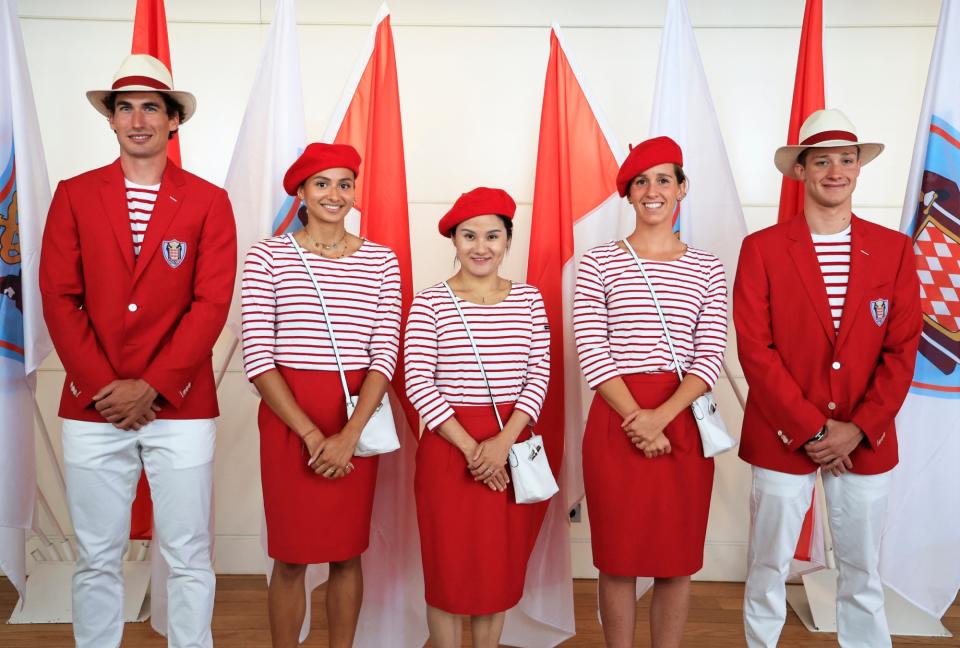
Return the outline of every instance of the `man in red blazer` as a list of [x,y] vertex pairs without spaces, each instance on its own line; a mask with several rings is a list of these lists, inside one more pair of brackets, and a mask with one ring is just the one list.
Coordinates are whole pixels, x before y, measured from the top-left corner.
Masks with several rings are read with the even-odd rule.
[[749,647],[775,647],[786,616],[785,581],[819,467],[822,473],[839,573],[837,605],[839,643],[846,648],[891,646],[884,611],[883,592],[878,573],[879,542],[892,469],[898,461],[894,419],[910,387],[922,323],[919,287],[910,238],[852,215],[852,195],[861,168],[882,152],[883,145],[858,141],[853,124],[837,109],[812,113],[800,130],[800,145],[779,148],[774,161],[781,173],[805,183],[805,211],[791,220],[754,233],[744,239],[734,289],[734,318],[740,359],[750,390],[743,423],[740,456],[753,466],[750,543],[744,609],[746,638]]
[[61,182],[52,201],[44,232],[40,269],[40,284],[46,323],[66,373],[60,406],[68,503],[77,538],[78,558],[73,583],[73,611],[76,646],[83,648],[119,647],[123,624],[122,554],[130,526],[130,509],[141,467],[148,473],[154,506],[155,538],[169,566],[169,646],[212,647],[210,630],[215,582],[210,557],[210,511],[217,402],[211,355],[229,308],[235,276],[236,232],[227,193],[178,167],[166,157],[167,139],[194,113],[196,102],[191,94],[173,90],[171,76],[159,59],[133,54],[124,61],[110,89],[87,92],[88,99],[108,120],[119,141],[120,157],[114,163]]

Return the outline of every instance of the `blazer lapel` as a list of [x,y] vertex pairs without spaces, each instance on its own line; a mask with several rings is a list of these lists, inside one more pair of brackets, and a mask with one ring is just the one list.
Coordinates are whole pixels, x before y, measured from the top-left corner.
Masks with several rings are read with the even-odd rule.
[[851,255],[850,272],[847,291],[837,341],[837,348],[845,341],[854,325],[870,282],[871,253],[869,240],[866,239],[858,218],[854,215],[851,220]]
[[132,272],[134,268],[134,256],[132,232],[127,205],[125,188],[123,178],[123,173],[118,159],[114,164],[107,167],[100,190],[100,196],[104,213],[115,235],[123,259],[126,264],[128,271]]
[[168,158],[155,205],[150,217],[140,254],[137,260],[134,277],[135,282],[153,259],[159,248],[163,237],[178,212],[183,201],[185,179],[182,171]]
[[788,250],[796,267],[798,275],[821,323],[824,331],[830,343],[834,344],[836,336],[824,282],[809,230],[804,217],[802,213],[792,219],[788,232],[788,237],[792,240]]

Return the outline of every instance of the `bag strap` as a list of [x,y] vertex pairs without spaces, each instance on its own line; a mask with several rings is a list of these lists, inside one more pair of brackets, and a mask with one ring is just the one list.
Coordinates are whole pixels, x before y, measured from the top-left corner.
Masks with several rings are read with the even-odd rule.
[[676,371],[681,381],[683,380],[683,373],[681,369],[679,360],[674,347],[667,322],[663,313],[658,299],[656,293],[643,264],[633,248],[627,240],[623,239],[624,246],[634,259],[649,290],[656,310],[662,325],[671,355],[675,364]]
[[460,307],[456,297],[451,288],[447,282],[443,283],[464,326],[466,333],[474,352],[482,376],[492,403],[498,424],[501,430],[503,429],[503,423],[487,376],[482,361],[478,348],[464,314]]
[[352,398],[349,391],[334,331],[325,299],[323,293],[301,248],[295,239],[292,232],[286,235],[303,264],[319,298],[327,329],[331,340],[345,398],[352,403]]

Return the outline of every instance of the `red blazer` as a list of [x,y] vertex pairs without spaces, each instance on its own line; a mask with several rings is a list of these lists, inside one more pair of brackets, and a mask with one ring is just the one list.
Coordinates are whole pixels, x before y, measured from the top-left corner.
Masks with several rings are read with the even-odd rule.
[[236,228],[226,191],[184,171],[168,160],[139,257],[135,259],[122,170],[119,161],[60,183],[52,200],[44,231],[40,268],[40,285],[45,319],[55,347],[67,372],[58,413],[63,418],[104,421],[91,402],[94,394],[116,378],[143,378],[160,393],[163,408],[157,417],[176,419],[211,418],[219,415],[212,366],[212,348],[223,327],[230,306],[236,270]]
[[793,474],[808,474],[818,468],[802,448],[829,418],[856,423],[866,437],[850,456],[855,474],[875,474],[889,471],[898,461],[894,418],[905,398],[912,379],[922,323],[919,286],[911,240],[904,235],[853,216],[850,277],[839,333],[835,334],[825,288],[808,226],[802,215],[748,236],[743,242],[734,288],[734,317],[740,361],[750,388],[743,424],[739,455],[752,465]]

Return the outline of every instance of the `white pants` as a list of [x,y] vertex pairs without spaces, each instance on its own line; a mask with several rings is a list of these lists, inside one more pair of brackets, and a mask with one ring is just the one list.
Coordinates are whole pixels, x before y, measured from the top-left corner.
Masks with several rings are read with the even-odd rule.
[[[878,475],[861,475],[846,473],[836,477],[824,473],[823,478],[830,527],[838,569],[837,619],[839,644],[845,648],[880,648],[892,646],[885,615],[883,590],[878,572],[879,552],[882,526],[890,485],[890,472]],[[772,648],[776,646],[786,617],[785,583],[805,514],[810,505],[816,474],[796,475],[753,467],[751,506],[751,529],[744,603],[744,620],[747,643],[750,648]]]
[[63,426],[63,442],[68,504],[77,540],[79,554],[73,581],[73,625],[77,648],[119,648],[123,629],[123,598],[122,555],[130,532],[131,508],[142,465],[150,482],[154,513],[154,539],[170,569],[167,587],[169,606],[168,645],[172,648],[209,648],[213,644],[210,630],[216,581],[211,562],[210,520],[215,432],[213,419],[153,421],[136,432],[120,430],[110,424],[65,420]]

